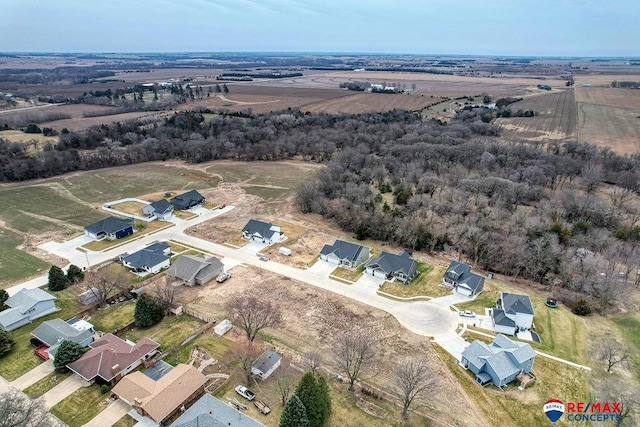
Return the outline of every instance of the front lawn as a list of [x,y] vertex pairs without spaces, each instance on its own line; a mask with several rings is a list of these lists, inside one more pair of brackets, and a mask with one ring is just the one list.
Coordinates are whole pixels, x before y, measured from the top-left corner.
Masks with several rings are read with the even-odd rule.
[[24,388],[24,393],[28,396],[33,399],[37,398],[43,395],[54,387],[59,384],[72,374],[71,372],[63,373],[52,372],[52,373],[35,383],[25,389]]
[[112,427],[132,427],[136,424],[135,420],[128,415],[125,415],[119,420],[114,424],[113,423]]
[[108,394],[101,394],[99,385],[93,384],[90,386],[81,388],[76,391],[51,408],[51,413],[67,424],[70,427],[81,427],[96,416],[107,407],[105,401],[108,397]]
[[173,346],[179,343],[191,335],[203,325],[200,321],[192,317],[183,314],[178,316],[167,316],[159,323],[148,328],[135,328],[129,331],[120,338],[131,340],[137,342],[146,336],[160,344],[161,351],[164,351]]
[[113,305],[106,309],[95,311],[91,316],[89,322],[94,325],[95,329],[107,333],[112,333],[131,323],[134,319],[135,301],[126,301],[126,302]]
[[359,267],[353,270],[340,267],[337,267],[331,274],[331,275],[348,281],[355,282],[363,275],[365,268],[364,264]]
[[440,286],[442,282],[442,277],[447,268],[434,266],[420,261],[417,268],[418,274],[409,285],[405,285],[400,282],[385,282],[379,290],[399,297],[413,297],[418,296],[439,297],[451,294],[451,289],[446,287]]

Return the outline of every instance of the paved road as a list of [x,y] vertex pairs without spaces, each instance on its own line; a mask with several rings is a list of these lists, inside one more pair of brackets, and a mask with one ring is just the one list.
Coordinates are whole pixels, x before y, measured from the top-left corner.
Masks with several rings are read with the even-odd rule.
[[52,360],[48,360],[44,362],[15,380],[11,382],[11,385],[19,390],[23,390],[42,379],[54,371]]
[[48,104],[35,106],[19,108],[7,110],[0,111],[0,114],[7,114],[28,110],[44,108],[52,107],[56,106],[65,105],[65,103],[58,103],[54,104]]

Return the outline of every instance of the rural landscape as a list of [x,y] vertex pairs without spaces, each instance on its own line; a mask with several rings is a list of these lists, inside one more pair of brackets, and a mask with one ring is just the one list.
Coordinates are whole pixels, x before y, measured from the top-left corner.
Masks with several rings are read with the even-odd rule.
[[[638,426],[640,408],[640,61],[628,58],[251,53],[65,54],[0,53],[0,416],[20,426],[386,426],[487,426],[497,423],[510,426],[583,425]],[[595,413],[573,410],[577,402],[609,402]]]

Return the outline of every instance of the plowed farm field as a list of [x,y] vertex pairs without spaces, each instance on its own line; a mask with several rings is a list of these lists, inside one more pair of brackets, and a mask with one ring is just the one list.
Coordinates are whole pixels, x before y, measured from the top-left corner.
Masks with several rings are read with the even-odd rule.
[[510,141],[543,142],[560,141],[568,141],[576,138],[577,116],[575,97],[572,89],[562,89],[547,93],[528,97],[521,101],[511,104],[509,107],[513,113],[519,110],[534,110],[540,114],[535,117],[522,117],[500,118],[495,121],[501,128],[501,138]]

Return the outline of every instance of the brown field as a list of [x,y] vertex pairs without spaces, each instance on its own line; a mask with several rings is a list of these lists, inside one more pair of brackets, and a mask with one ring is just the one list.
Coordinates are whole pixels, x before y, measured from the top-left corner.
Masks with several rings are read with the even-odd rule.
[[578,75],[574,76],[574,79],[576,86],[582,86],[582,84],[590,84],[593,86],[605,87],[609,87],[612,81],[640,81],[640,74],[638,74],[636,69],[636,74],[600,74],[582,75]]
[[502,118],[496,119],[496,124],[501,127],[501,138],[510,141],[533,141],[538,142],[565,141],[575,139],[576,133],[577,116],[573,90],[565,89],[528,97],[521,101],[508,105],[512,112],[519,110],[534,110],[540,113],[537,117],[524,117]]
[[305,111],[333,113],[335,112],[358,113],[362,113],[376,111],[387,111],[395,109],[414,110],[420,110],[432,104],[440,102],[439,99],[429,97],[418,94],[385,94],[363,93],[356,93],[356,94],[345,97],[305,105],[301,108]]
[[633,109],[625,107],[616,107],[604,105],[582,103],[578,103],[578,137],[579,141],[590,143],[603,147],[607,147],[620,154],[634,154],[640,152],[640,109]]
[[[640,109],[640,90],[634,89],[595,87],[585,88],[576,86],[575,91],[576,101],[580,103],[584,103],[604,105],[619,107],[626,107]],[[638,76],[638,80],[640,81],[640,76]]]

